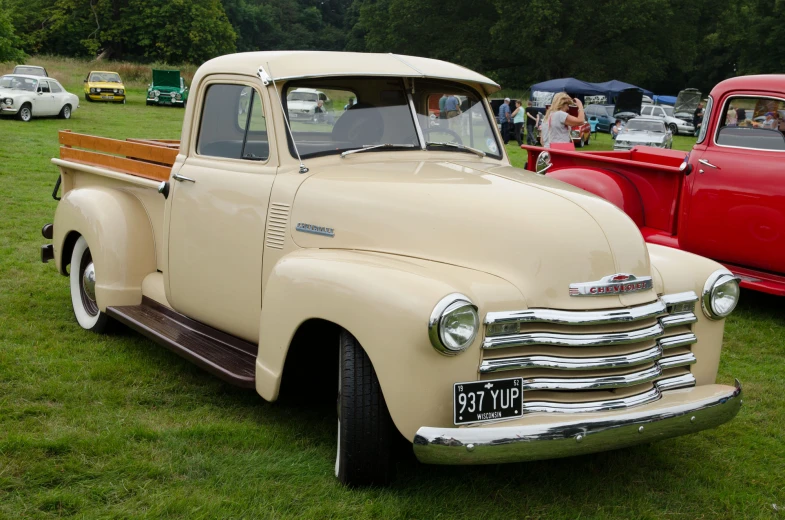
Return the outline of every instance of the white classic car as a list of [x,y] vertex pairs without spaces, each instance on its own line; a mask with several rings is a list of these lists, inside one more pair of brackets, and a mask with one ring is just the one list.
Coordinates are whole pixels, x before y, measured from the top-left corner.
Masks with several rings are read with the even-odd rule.
[[662,119],[651,117],[637,117],[629,120],[617,137],[614,144],[614,150],[629,150],[636,146],[648,146],[662,148],[672,148],[672,133],[666,126]]
[[0,77],[0,115],[16,116],[20,121],[29,122],[33,117],[50,116],[57,116],[64,119],[69,119],[73,111],[79,107],[79,97],[67,92],[58,81],[51,78],[46,78],[29,75],[12,74]]
[[287,110],[291,121],[319,122],[319,118],[316,114],[316,108],[320,100],[325,105],[331,101],[322,91],[306,88],[295,88],[287,96]]
[[663,120],[673,135],[677,135],[681,134],[688,135],[694,135],[695,128],[691,121],[687,121],[674,116],[674,108],[670,106],[663,106],[649,105],[643,104],[641,115],[646,116],[659,118]]

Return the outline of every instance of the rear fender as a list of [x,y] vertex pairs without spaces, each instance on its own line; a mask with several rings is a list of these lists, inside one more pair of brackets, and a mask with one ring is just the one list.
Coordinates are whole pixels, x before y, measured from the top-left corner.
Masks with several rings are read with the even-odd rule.
[[104,312],[107,306],[134,305],[142,303],[141,283],[145,276],[156,271],[155,245],[151,222],[141,202],[134,196],[119,190],[101,187],[86,187],[67,191],[59,203],[55,214],[53,242],[56,266],[61,273],[66,274],[66,267],[70,262],[70,254],[78,234],[83,236],[89,245],[96,273],[96,298],[99,308]]
[[548,176],[562,181],[583,189],[600,197],[612,203],[624,211],[635,223],[639,228],[645,226],[642,200],[641,196],[634,184],[625,177],[612,171],[596,168],[567,168],[547,173]]
[[[354,335],[367,353],[376,371],[393,421],[404,436],[411,440],[418,428],[425,424],[452,424],[452,385],[456,382],[477,380],[482,333],[467,350],[453,357],[440,354],[431,345],[428,334],[428,322],[435,305],[445,296],[457,292],[467,295],[479,308],[481,320],[489,310],[513,310],[523,307],[523,299],[518,290],[502,279],[477,271],[421,260],[367,252],[310,249],[297,251],[281,259],[273,268],[264,293],[256,370],[257,392],[269,401],[277,399],[285,361],[293,338],[300,325],[312,319],[322,319],[338,325]],[[323,369],[337,373],[338,358]],[[325,346],[316,343],[307,348],[318,349]]]

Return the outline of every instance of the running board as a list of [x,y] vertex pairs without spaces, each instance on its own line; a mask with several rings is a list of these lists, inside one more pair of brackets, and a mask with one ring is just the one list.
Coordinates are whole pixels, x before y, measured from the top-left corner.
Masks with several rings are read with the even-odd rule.
[[159,304],[150,298],[143,297],[141,305],[108,307],[106,311],[107,315],[126,325],[227,382],[240,387],[255,388],[255,361],[258,349],[256,345],[249,343],[200,323]]

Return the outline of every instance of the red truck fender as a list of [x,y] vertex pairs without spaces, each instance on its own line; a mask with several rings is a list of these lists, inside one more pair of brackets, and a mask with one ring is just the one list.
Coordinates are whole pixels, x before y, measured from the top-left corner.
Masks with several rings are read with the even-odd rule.
[[635,223],[639,227],[644,226],[643,206],[640,194],[632,182],[625,177],[610,170],[590,168],[566,168],[547,173],[549,177],[557,179],[583,189],[600,197],[612,203],[624,211]]

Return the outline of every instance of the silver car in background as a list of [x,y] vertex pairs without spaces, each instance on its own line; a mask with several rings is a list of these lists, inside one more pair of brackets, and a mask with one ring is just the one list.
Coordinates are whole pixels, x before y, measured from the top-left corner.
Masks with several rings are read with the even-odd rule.
[[648,146],[660,148],[672,148],[672,133],[666,126],[664,121],[660,118],[648,117],[637,117],[629,120],[617,137],[614,144],[614,150],[629,150],[636,146]]

